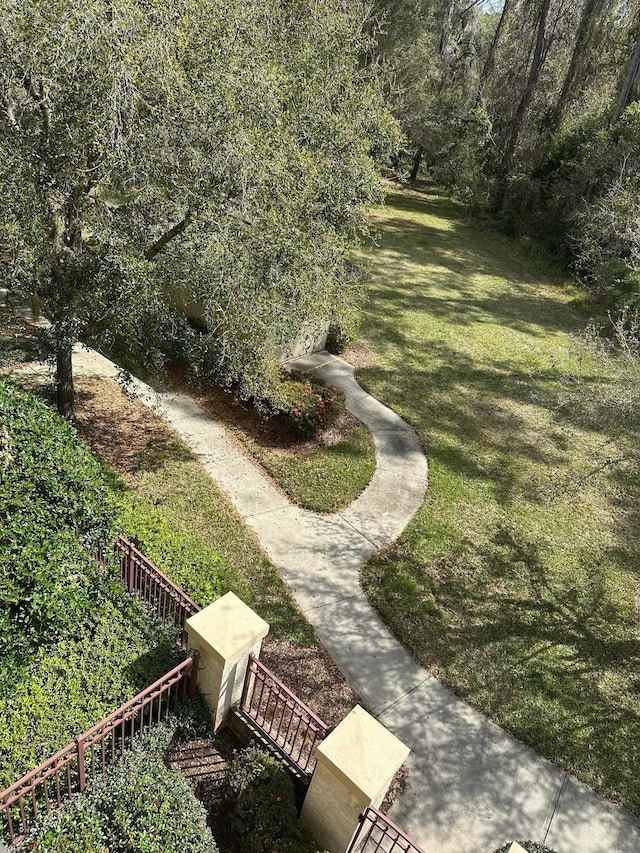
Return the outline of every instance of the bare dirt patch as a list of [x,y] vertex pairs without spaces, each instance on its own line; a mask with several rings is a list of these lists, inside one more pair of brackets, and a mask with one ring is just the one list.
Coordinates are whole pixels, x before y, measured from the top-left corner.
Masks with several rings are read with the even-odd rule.
[[186,459],[193,458],[187,446],[182,443],[176,433],[142,402],[128,397],[119,385],[112,380],[90,377],[84,377],[76,379],[76,428],[79,435],[91,448],[99,456],[132,484],[135,480],[136,474],[142,466],[147,470],[158,469],[169,455]]
[[377,359],[377,355],[368,345],[365,341],[358,341],[357,343],[343,352],[340,356],[356,369],[364,368],[373,365]]

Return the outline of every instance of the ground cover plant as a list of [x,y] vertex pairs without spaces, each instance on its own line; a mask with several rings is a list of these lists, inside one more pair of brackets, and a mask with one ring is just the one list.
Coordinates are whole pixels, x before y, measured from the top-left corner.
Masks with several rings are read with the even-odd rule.
[[362,578],[371,601],[407,648],[439,678],[525,742],[635,812],[640,813],[637,767],[640,758],[639,631],[638,445],[637,365],[585,343],[583,331],[589,320],[580,292],[554,273],[537,266],[510,241],[467,223],[461,208],[436,193],[391,190],[386,208],[375,212],[379,240],[367,255],[371,275],[362,333],[378,359],[357,374],[363,386],[413,424],[429,457],[430,486],[425,503],[396,545],[368,562]]
[[90,556],[97,545],[113,540],[116,509],[98,461],[78,440],[72,428],[33,396],[0,379],[0,659],[0,789],[7,786],[176,664],[175,633],[161,627]]
[[229,766],[224,786],[226,803],[226,808],[222,813],[229,833],[236,841],[242,853],[270,853],[275,850],[285,853],[315,853],[317,846],[310,832],[299,822],[292,779],[280,762],[257,746],[250,746],[241,752]]
[[51,812],[21,849],[42,853],[85,853],[90,850],[129,853],[140,851],[147,853],[216,853],[217,847],[207,822],[207,814],[180,770],[168,768],[164,762],[166,751],[179,733],[179,720],[172,719],[132,746],[108,773],[90,782],[85,795],[75,797],[63,810]]

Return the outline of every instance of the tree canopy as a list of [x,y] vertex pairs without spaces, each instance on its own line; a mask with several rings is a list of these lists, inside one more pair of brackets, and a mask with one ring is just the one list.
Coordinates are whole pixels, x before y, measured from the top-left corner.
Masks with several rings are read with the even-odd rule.
[[363,2],[262,0],[181,0],[168,4],[150,0],[36,0],[28,9],[14,0],[0,0],[0,48],[5,59],[0,74],[0,235],[12,254],[6,273],[13,290],[36,293],[53,326],[49,342],[57,360],[58,401],[61,412],[72,414],[71,345],[80,338],[109,347],[123,341],[134,354],[149,356],[181,325],[170,309],[169,293],[203,308],[209,333],[191,336],[190,355],[222,381],[238,383],[242,395],[268,393],[275,374],[275,355],[301,325],[338,314],[353,295],[343,254],[363,226],[363,210],[380,192],[373,156],[396,146],[399,132],[384,103],[377,64],[365,61],[371,38],[364,33],[368,10]]
[[497,5],[468,0],[377,0],[377,13],[383,21],[380,48],[396,75],[394,109],[416,152],[413,177],[423,156],[432,178],[470,203],[478,211],[488,213],[511,233],[529,238],[570,264],[581,280],[609,299],[626,304],[640,301],[638,252],[640,195],[638,113],[640,93],[640,5],[616,0],[508,0]]

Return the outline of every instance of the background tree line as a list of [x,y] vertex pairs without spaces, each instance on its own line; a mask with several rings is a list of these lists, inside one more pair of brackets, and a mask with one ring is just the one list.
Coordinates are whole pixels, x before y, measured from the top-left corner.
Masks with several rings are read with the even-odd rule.
[[498,221],[509,233],[534,240],[571,265],[578,277],[610,303],[640,305],[640,4],[631,0],[475,0],[378,0],[376,9],[381,21],[379,47],[394,76],[393,99],[396,115],[413,146],[410,167],[414,179],[422,161],[434,180]]

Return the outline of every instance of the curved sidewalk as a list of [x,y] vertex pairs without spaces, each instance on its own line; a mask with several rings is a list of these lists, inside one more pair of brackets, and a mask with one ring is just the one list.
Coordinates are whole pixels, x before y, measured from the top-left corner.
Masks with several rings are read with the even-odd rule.
[[[134,380],[135,393],[173,425],[243,515],[286,580],[323,643],[374,714],[412,750],[408,791],[395,803],[389,815],[429,853],[488,853],[516,838],[542,841],[559,853],[638,853],[640,849],[640,822],[521,744],[446,688],[417,664],[393,637],[369,605],[359,585],[359,568],[368,557],[397,538],[423,501],[427,483],[427,464],[414,432],[398,416],[362,390],[355,381],[353,368],[340,359],[323,352],[290,363],[298,369],[315,373],[346,391],[347,407],[373,431],[378,464],[370,485],[350,507],[335,515],[322,515],[294,507],[237,449],[219,425],[208,418],[189,397],[175,393],[156,393],[143,383]],[[76,347],[74,365],[77,374],[116,377],[117,367],[93,351]]]

